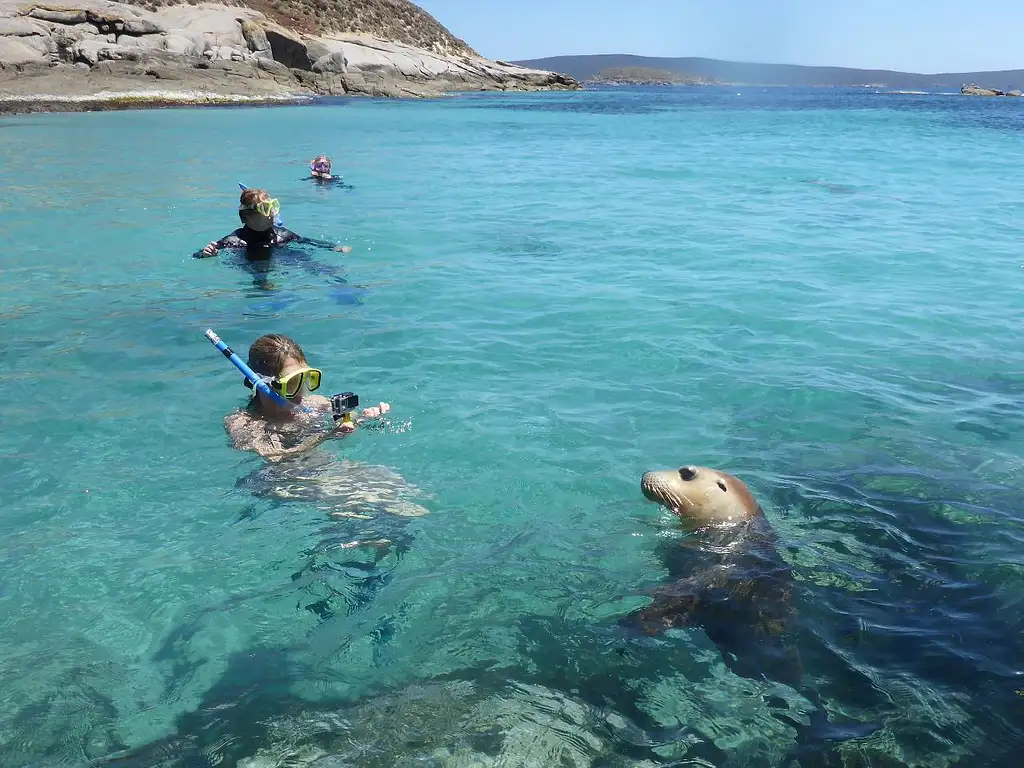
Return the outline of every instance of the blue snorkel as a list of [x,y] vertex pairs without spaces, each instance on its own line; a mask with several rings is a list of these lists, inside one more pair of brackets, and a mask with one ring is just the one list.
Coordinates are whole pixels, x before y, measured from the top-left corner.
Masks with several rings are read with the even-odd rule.
[[227,357],[244,375],[253,386],[280,406],[287,408],[294,408],[309,413],[314,412],[310,408],[290,401],[271,389],[265,381],[257,374],[222,341],[212,329],[207,329],[205,335],[211,343]]
[[[278,214],[275,218],[274,223],[274,227],[284,227],[283,221]],[[245,191],[248,187],[242,183],[238,181],[238,185],[241,191]]]

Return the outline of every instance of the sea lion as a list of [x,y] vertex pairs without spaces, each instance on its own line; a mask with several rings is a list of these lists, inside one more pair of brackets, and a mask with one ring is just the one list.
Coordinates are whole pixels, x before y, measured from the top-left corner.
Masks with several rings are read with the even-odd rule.
[[787,644],[795,614],[791,602],[793,583],[791,567],[778,555],[775,533],[749,488],[739,478],[711,468],[686,465],[677,470],[645,472],[641,480],[641,492],[648,499],[671,510],[689,530],[697,534],[693,539],[668,546],[665,560],[672,582],[653,591],[654,603],[627,616],[623,623],[653,635],[674,627],[701,626],[723,654],[726,665],[739,675],[759,680],[766,676],[798,689],[802,675],[796,650]]
[[756,498],[741,480],[720,470],[686,464],[677,470],[645,472],[640,483],[644,497],[669,509],[696,536],[667,546],[665,561],[672,582],[653,590],[653,603],[622,618],[621,625],[651,635],[676,627],[700,626],[722,653],[723,661],[735,674],[758,681],[775,680],[802,694],[816,707],[808,727],[777,711],[772,714],[797,729],[800,746],[786,762],[814,745],[870,735],[882,726],[855,723],[841,726],[831,724],[817,692],[802,687],[803,671],[798,649],[793,645],[796,613],[792,604],[794,571],[778,553],[776,535]]

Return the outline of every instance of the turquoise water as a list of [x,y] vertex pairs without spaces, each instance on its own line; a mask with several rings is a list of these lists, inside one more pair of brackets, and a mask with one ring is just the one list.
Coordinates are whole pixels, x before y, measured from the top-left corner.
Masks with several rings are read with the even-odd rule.
[[[569,765],[778,765],[798,738],[766,702],[781,695],[805,723],[812,707],[791,690],[734,676],[699,628],[621,653],[611,626],[666,577],[656,547],[675,534],[670,520],[638,493],[643,470],[694,463],[723,468],[747,480],[785,544],[783,554],[797,569],[803,666],[835,719],[883,724],[874,736],[837,747],[849,766],[1005,765],[1024,744],[1024,447],[1024,356],[1019,329],[1024,237],[1024,107],[1019,102],[830,91],[676,89],[463,97],[437,102],[336,101],[323,106],[43,115],[0,118],[0,221],[7,242],[0,287],[4,399],[0,407],[0,765],[69,766],[118,755],[117,766]],[[202,337],[208,327],[241,353],[263,332],[291,334],[325,373],[325,390],[393,404],[387,428],[327,443],[291,474],[230,448],[221,419],[246,401],[240,375]],[[198,262],[190,253],[235,228],[238,182],[269,188],[291,230],[353,246],[352,253],[309,252],[337,275],[318,274],[283,254],[264,291],[230,254]],[[429,514],[412,519],[335,520],[355,483],[373,494],[386,467]],[[349,186],[327,189],[302,180],[309,157],[326,151]],[[373,532],[405,542],[380,560],[337,545]],[[640,746],[658,724],[678,735],[658,748]]]

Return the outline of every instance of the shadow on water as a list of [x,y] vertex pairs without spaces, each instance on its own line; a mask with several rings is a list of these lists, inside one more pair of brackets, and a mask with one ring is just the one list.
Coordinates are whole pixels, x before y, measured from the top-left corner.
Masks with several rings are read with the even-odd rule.
[[346,305],[362,305],[362,296],[368,292],[367,287],[349,284],[343,269],[316,259],[300,246],[289,244],[274,248],[224,249],[230,264],[251,277],[254,295],[267,298],[261,306],[271,310],[281,310],[293,305],[301,299],[301,295],[294,291],[281,291],[272,277],[276,274],[284,277],[294,267],[323,280],[328,287],[328,294],[335,303]]
[[[256,498],[270,502],[271,509],[288,504],[301,504],[325,513],[329,520],[317,532],[315,545],[302,553],[307,562],[291,576],[293,583],[311,598],[303,607],[325,620],[333,618],[343,606],[345,615],[368,605],[377,591],[389,582],[402,557],[411,548],[413,537],[408,525],[414,519],[428,514],[428,510],[415,502],[425,497],[420,490],[386,467],[339,459],[323,454],[312,454],[264,466],[239,479],[235,487],[248,491]],[[252,519],[256,505],[250,505],[241,519]],[[377,629],[381,637],[393,630],[382,626]],[[333,583],[338,578],[343,580],[340,588]]]

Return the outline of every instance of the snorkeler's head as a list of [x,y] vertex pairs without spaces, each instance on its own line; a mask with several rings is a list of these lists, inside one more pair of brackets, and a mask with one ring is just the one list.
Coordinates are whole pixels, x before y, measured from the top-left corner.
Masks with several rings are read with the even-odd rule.
[[330,174],[331,170],[331,162],[330,158],[323,154],[319,155],[310,162],[310,168],[313,173]]
[[[250,347],[248,355],[248,366],[257,374],[263,378],[275,391],[295,403],[301,403],[304,391],[311,392],[319,388],[322,374],[320,370],[309,366],[303,351],[299,344],[290,338],[279,334],[267,334],[257,339]],[[257,397],[261,398],[261,405],[267,406],[269,401],[264,401],[262,393],[257,391]]]
[[269,230],[273,227],[276,214],[280,211],[280,205],[278,200],[270,197],[269,193],[265,190],[257,188],[247,188],[241,192],[238,212],[242,223],[250,229],[260,232]]

